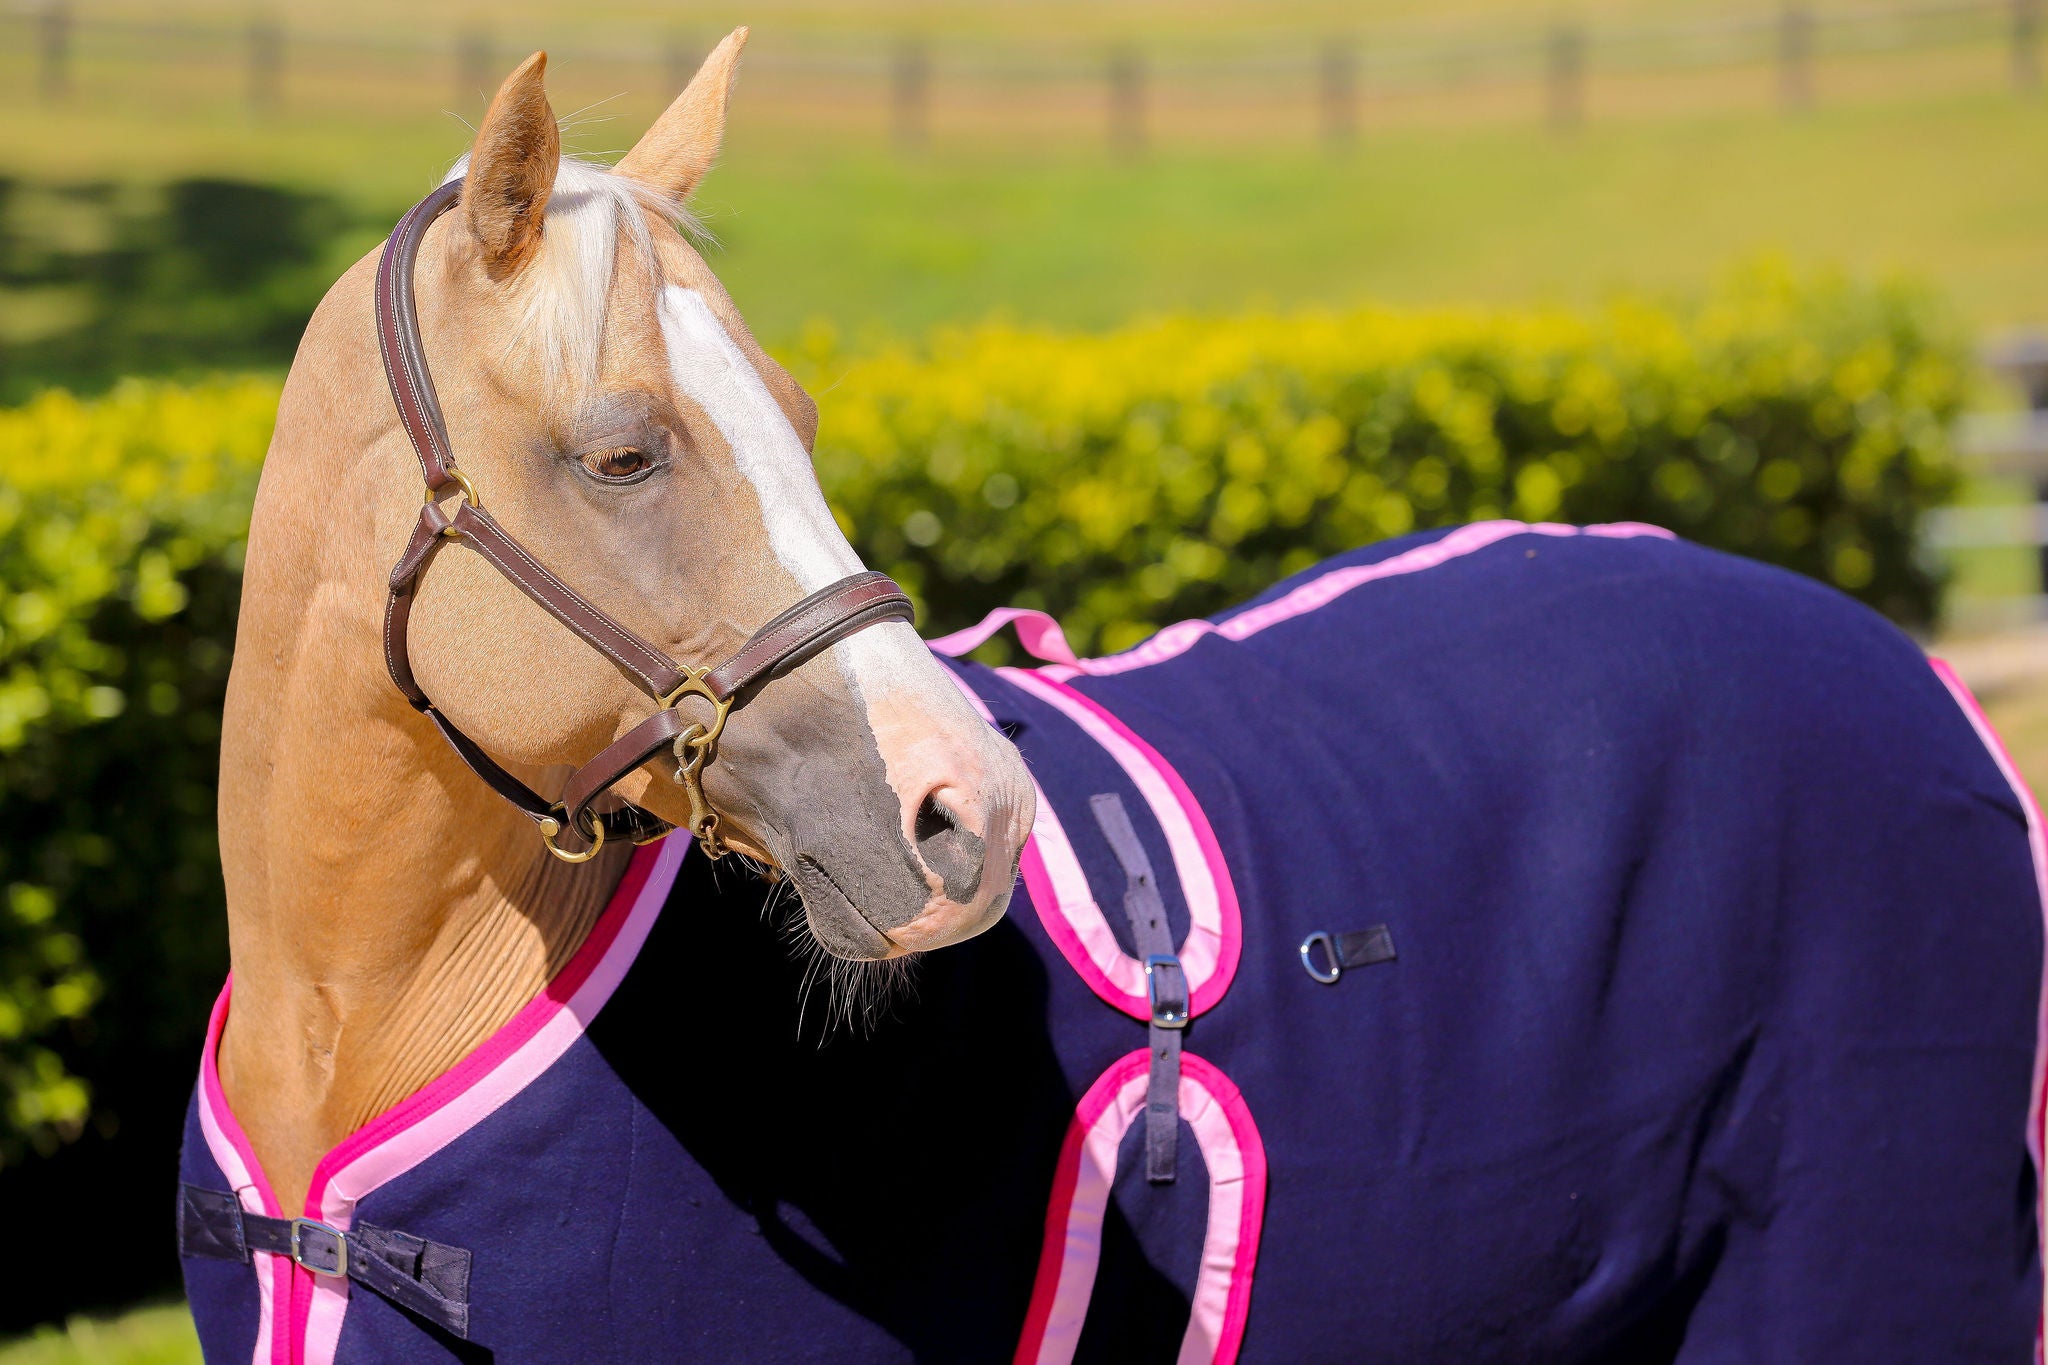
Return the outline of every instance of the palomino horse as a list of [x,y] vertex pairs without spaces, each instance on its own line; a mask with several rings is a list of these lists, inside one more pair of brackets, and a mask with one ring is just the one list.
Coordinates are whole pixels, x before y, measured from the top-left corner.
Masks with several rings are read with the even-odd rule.
[[[257,505],[221,766],[234,977],[216,1008],[187,1131],[178,1222],[190,1297],[210,1360],[1833,1361],[2026,1360],[2038,1332],[2042,831],[2031,800],[1959,684],[1880,619],[1824,588],[1637,528],[1480,524],[1353,552],[1213,621],[1184,623],[1113,659],[1078,660],[1042,616],[1007,612],[936,647],[957,654],[1009,621],[1044,667],[996,670],[934,660],[834,526],[806,461],[815,409],[760,349],[672,221],[718,147],[739,32],[613,173],[561,160],[536,56],[499,90],[464,170],[329,294],[293,366]],[[806,972],[773,910],[793,885],[815,942],[850,960],[939,948],[871,1032],[812,1037],[797,1014]],[[727,844],[788,878],[713,876]]]

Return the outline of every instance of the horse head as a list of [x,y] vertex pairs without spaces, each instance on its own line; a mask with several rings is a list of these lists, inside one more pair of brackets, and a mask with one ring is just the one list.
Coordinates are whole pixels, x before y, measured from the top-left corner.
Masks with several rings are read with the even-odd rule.
[[[742,28],[720,44],[693,81],[614,170],[563,158],[543,82],[545,54],[534,54],[504,81],[462,166],[461,200],[422,239],[413,282],[421,338],[459,464],[498,522],[576,592],[679,662],[724,660],[781,609],[863,567],[824,500],[810,461],[818,410],[799,385],[760,348],[711,270],[676,225],[720,147],[729,90],[746,33]],[[748,697],[727,721],[702,786],[730,846],[785,871],[800,893],[812,935],[835,957],[870,960],[941,946],[983,930],[1003,913],[1033,810],[1033,792],[1016,751],[977,716],[907,623],[889,620],[840,640]],[[408,628],[411,670],[443,714],[507,768],[548,774],[582,762],[648,717],[648,699],[607,655],[573,635],[473,555],[441,553],[421,586]],[[675,759],[656,760],[620,784],[623,797],[678,826],[691,816]]]

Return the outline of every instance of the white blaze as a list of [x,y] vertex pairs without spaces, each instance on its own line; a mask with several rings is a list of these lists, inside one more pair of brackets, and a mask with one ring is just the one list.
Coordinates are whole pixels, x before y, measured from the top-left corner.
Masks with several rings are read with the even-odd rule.
[[[808,451],[758,373],[698,292],[671,284],[660,291],[657,312],[675,386],[703,409],[725,440],[740,472],[756,491],[772,552],[806,595],[864,569],[823,498]],[[935,665],[911,631],[886,623],[839,642],[833,651],[841,667],[869,701],[895,689],[951,694],[952,688],[933,689]]]

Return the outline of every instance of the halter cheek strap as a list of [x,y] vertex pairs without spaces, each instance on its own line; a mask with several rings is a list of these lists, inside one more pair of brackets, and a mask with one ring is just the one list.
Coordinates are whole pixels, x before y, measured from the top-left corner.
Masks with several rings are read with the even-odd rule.
[[[761,626],[733,656],[715,667],[682,665],[595,606],[539,562],[485,510],[475,484],[453,458],[442,410],[424,356],[415,307],[413,272],[421,242],[430,225],[459,201],[463,181],[458,178],[439,187],[401,218],[380,258],[375,289],[378,342],[391,394],[426,481],[426,498],[407,545],[390,575],[383,633],[387,667],[400,693],[432,722],[475,775],[536,821],[548,850],[568,862],[587,861],[612,837],[642,842],[668,832],[669,824],[631,804],[599,815],[590,809],[595,798],[667,748],[676,756],[676,776],[690,803],[690,827],[709,855],[722,856],[719,819],[702,790],[703,772],[714,759],[727,717],[766,684],[857,631],[887,620],[913,621],[912,603],[893,580],[878,571],[854,574],[811,594]],[[408,621],[421,579],[439,549],[451,540],[467,545],[541,608],[610,660],[660,707],[570,776],[559,802],[548,800],[503,767],[434,705],[412,672],[409,657]],[[439,502],[452,488],[462,495],[450,514]]]

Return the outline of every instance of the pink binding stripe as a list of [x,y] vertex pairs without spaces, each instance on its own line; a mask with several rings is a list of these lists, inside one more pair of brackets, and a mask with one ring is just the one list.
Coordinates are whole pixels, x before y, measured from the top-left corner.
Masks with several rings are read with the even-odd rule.
[[[1095,994],[1110,1005],[1135,1017],[1150,1019],[1142,965],[1123,952],[1090,888],[1055,809],[1032,774],[1037,813],[1020,858],[1020,871],[1041,923],[1062,955]],[[987,723],[994,724],[992,713],[964,679],[948,670],[947,675]]]
[[1034,658],[1076,666],[1082,666],[1055,620],[1045,612],[1027,608],[1005,607],[992,611],[976,625],[927,642],[932,651],[952,657],[961,657],[992,636],[1006,624],[1015,623],[1020,643]]
[[[2044,933],[2048,933],[2048,841],[2039,804],[1981,707],[1954,669],[1945,661],[1934,657],[1929,662],[1974,729],[2024,812],[2037,892],[2043,905]],[[2044,980],[2037,1024],[2037,1034],[2026,1142],[2037,1175],[2037,1243],[2044,1239],[2038,1234],[2048,1227],[2048,1180],[2043,1171],[2044,1127],[2048,1120],[2048,1062],[2048,961],[2044,961]],[[2037,1318],[2036,1361],[2042,1360],[2048,1325],[2048,1276],[2044,1276],[2044,1305]]]
[[[1205,813],[1183,779],[1164,757],[1097,701],[1041,673],[1007,668],[998,671],[1005,679],[1066,715],[1117,762],[1145,799],[1166,838],[1190,916],[1190,932],[1178,951],[1189,986],[1191,1015],[1206,1011],[1222,998],[1234,977],[1242,947],[1241,914],[1231,875]],[[1113,996],[1096,991],[1109,1003],[1139,1019],[1150,1019],[1141,962],[1125,953],[1110,932],[1099,905],[1090,897],[1056,901],[1095,972],[1073,963],[1093,987],[1100,978],[1116,990]]]
[[[232,983],[231,973],[211,1012],[199,1073],[199,1121],[210,1154],[229,1182],[245,1211],[276,1217],[284,1215],[245,1134],[227,1104],[217,1070],[218,1047],[227,1016]],[[289,1365],[287,1335],[275,1331],[279,1303],[290,1305],[292,1265],[286,1258],[257,1251],[251,1254],[258,1286],[259,1318],[253,1365]]]
[[[1085,1320],[1100,1259],[1102,1227],[1122,1139],[1145,1105],[1149,1052],[1143,1048],[1115,1062],[1081,1099],[1065,1139],[1056,1169],[1040,1262],[1023,1333],[1014,1358],[1018,1365],[1064,1365],[1072,1360]],[[1263,1143],[1240,1092],[1217,1068],[1198,1056],[1183,1052],[1178,1107],[1194,1133],[1210,1178],[1209,1213],[1189,1322],[1178,1356],[1178,1365],[1231,1365],[1241,1346],[1261,1236],[1267,1172]]]
[[1496,520],[1465,525],[1430,543],[1375,563],[1328,570],[1271,602],[1241,612],[1219,624],[1198,618],[1171,624],[1131,650],[1107,658],[1077,659],[1059,626],[1045,612],[1013,607],[997,609],[977,625],[930,642],[934,650],[957,658],[986,640],[1005,624],[1017,623],[1019,640],[1031,655],[1053,666],[1038,671],[1060,681],[1080,674],[1111,675],[1153,665],[1181,655],[1208,634],[1238,642],[1284,621],[1312,612],[1364,583],[1415,573],[1463,557],[1507,538],[1525,534],[1561,537],[1582,535],[1613,539],[1643,537],[1677,539],[1672,532],[1649,524],[1629,522],[1579,527],[1562,524]]
[[[313,1178],[302,1215],[347,1230],[357,1200],[452,1143],[541,1076],[577,1040],[614,992],[640,951],[671,889],[691,839],[676,835],[637,850],[607,907],[573,958],[528,1005],[449,1071],[347,1137],[320,1161]],[[256,1365],[264,1365],[267,1338],[271,1365],[331,1365],[348,1303],[349,1283],[301,1270],[283,1257],[276,1260],[275,1289],[264,1291]],[[231,980],[216,1004],[201,1067],[201,1117],[212,1154],[232,1180],[248,1179],[270,1215],[283,1216],[220,1091],[216,1054],[232,986]],[[237,1160],[242,1176],[221,1157],[223,1148]],[[278,1316],[290,1321],[289,1331],[274,1330]],[[224,1139],[216,1145],[208,1110]],[[255,1208],[238,1182],[245,1208]]]

